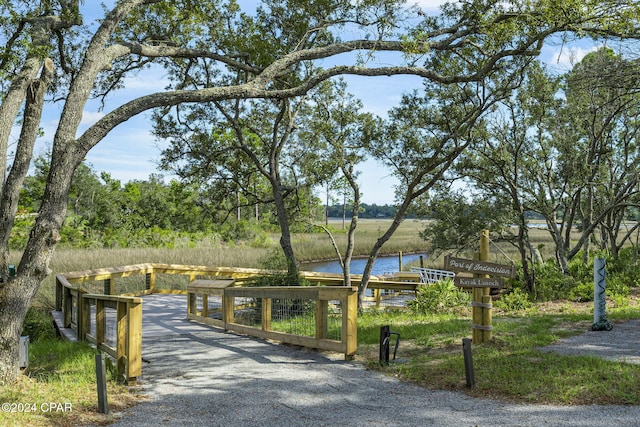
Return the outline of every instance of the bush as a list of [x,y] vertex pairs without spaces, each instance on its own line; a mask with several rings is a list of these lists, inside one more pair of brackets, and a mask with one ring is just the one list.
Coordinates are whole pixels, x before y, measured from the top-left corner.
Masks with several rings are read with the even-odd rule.
[[536,267],[536,299],[539,301],[550,301],[562,299],[567,299],[572,289],[576,288],[577,282],[573,277],[564,274],[556,267],[554,263],[550,262],[549,263],[541,264]]
[[594,283],[583,282],[579,284],[572,289],[569,294],[569,299],[576,302],[588,302],[594,300]]
[[28,311],[23,324],[22,336],[29,336],[31,342],[37,341],[43,339],[50,339],[55,338],[56,334],[55,328],[53,324],[53,319],[50,313],[44,309],[31,307]]
[[510,291],[501,295],[500,299],[495,302],[496,307],[508,312],[511,311],[520,311],[529,309],[532,305],[532,303],[529,298],[529,294],[521,289],[519,288],[515,288]]
[[438,312],[451,312],[470,303],[471,299],[470,295],[463,290],[455,286],[452,280],[446,279],[433,284],[417,287],[416,296],[414,300],[408,302],[408,306],[413,313],[422,314],[426,314]]

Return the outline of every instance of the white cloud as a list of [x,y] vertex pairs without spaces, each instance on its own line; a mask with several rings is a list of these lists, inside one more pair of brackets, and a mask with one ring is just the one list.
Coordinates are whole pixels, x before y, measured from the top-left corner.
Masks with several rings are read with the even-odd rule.
[[83,112],[81,121],[80,126],[84,126],[88,127],[94,124],[95,123],[104,116],[104,113],[87,111],[83,111]]
[[157,70],[150,74],[146,72],[144,78],[137,76],[132,76],[125,78],[124,85],[127,91],[130,91],[146,93],[151,93],[161,91],[171,83],[165,74],[164,70]]
[[562,46],[557,48],[551,53],[551,57],[549,63],[556,66],[565,67],[569,69],[579,62],[588,54],[598,49],[598,46],[585,47],[577,46]]

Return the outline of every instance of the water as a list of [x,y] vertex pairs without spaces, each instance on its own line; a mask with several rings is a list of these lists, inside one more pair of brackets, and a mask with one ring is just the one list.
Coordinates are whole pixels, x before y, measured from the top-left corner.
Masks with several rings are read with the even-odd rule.
[[[371,275],[377,275],[399,271],[399,261],[398,256],[383,256],[376,258]],[[325,261],[321,262],[307,263],[301,265],[301,270],[309,271],[341,274],[342,270],[338,261]],[[366,257],[351,260],[351,274],[362,274],[367,261]],[[405,265],[410,262],[419,262],[421,255],[426,261],[426,254],[407,254],[403,256],[403,264]]]

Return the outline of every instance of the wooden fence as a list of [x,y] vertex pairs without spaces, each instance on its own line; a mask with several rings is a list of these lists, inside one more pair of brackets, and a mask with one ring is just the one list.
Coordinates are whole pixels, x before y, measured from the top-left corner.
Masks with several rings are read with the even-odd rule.
[[[142,296],[155,293],[186,294],[191,290],[186,317],[243,334],[305,346],[344,353],[348,359],[356,353],[357,333],[357,288],[343,286],[342,275],[336,274],[301,272],[302,277],[316,286],[290,287],[242,287],[246,282],[256,277],[281,273],[270,270],[166,264],[140,264],[127,266],[56,274],[56,310],[62,312],[63,328],[73,328],[78,339],[90,341],[116,359],[119,374],[131,385],[141,373],[142,359]],[[274,330],[272,310],[273,300],[314,301],[315,307],[310,318],[314,320],[313,333],[304,335]],[[374,292],[370,302],[378,307],[385,298],[401,292],[414,293],[419,283],[385,279],[373,276],[368,287]],[[222,286],[218,292],[224,302],[220,308],[220,319],[209,316],[208,297],[214,294],[195,289],[195,280],[232,280],[234,287]],[[181,290],[169,285],[162,288],[157,286],[159,275],[185,276],[188,283]],[[249,308],[245,300],[251,300],[253,313],[260,306],[260,325],[242,324],[242,310]],[[133,290],[123,282],[137,276],[144,276],[144,283]],[[199,310],[194,302],[198,296],[202,301],[207,300],[206,308]],[[352,275],[352,284],[358,285],[362,276]],[[330,325],[329,319],[335,318],[335,313],[339,313],[340,320]],[[337,336],[329,336],[330,331],[340,330]],[[96,283],[101,283],[100,292],[95,291]],[[310,315],[308,311],[300,316]],[[164,283],[172,283],[173,279]]]
[[[357,287],[329,287],[325,286],[301,287],[233,287],[233,281],[211,281],[197,280],[188,288],[189,296],[188,318],[200,322],[235,332],[260,338],[273,340],[306,347],[344,353],[347,360],[352,359],[357,349]],[[274,328],[274,311],[278,312],[276,320],[288,326],[287,320],[296,317],[299,324],[295,329],[281,330]],[[214,297],[216,301],[213,310],[209,307]],[[304,318],[311,327],[305,329]],[[340,320],[337,325],[331,318]]]

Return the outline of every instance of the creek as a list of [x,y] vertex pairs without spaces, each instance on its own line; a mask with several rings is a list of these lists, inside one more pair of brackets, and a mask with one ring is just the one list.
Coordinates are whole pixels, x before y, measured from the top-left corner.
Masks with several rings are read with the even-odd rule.
[[[399,271],[399,258],[396,254],[395,256],[380,256],[376,258],[371,275],[377,275]],[[305,271],[309,271],[341,274],[342,270],[340,264],[336,259],[332,261],[327,261],[307,263],[302,264],[300,268]],[[362,274],[368,258],[357,258],[351,260],[351,274]],[[403,254],[402,258],[403,266],[411,262],[419,263],[421,255],[426,261],[426,254]]]

